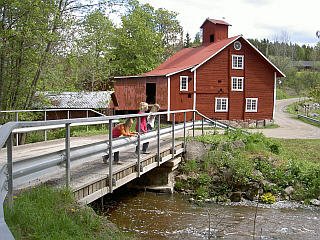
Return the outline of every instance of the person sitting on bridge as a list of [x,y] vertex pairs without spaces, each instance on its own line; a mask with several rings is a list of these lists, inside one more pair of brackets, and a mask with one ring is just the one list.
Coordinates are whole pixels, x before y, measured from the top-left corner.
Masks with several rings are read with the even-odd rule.
[[[127,136],[129,137],[134,136],[138,134],[137,132],[130,132],[130,128],[131,128],[133,124],[133,120],[132,118],[128,118],[125,122],[117,125],[112,129],[112,136],[113,138],[117,138],[121,136]],[[115,152],[114,153],[114,163],[117,164],[121,164],[119,161],[119,151]],[[108,164],[109,154],[103,156],[103,162]]]
[[[140,126],[138,126],[138,119],[137,117],[136,126],[136,131],[139,132],[139,127],[141,133],[145,133],[148,132],[147,127],[147,118],[146,116],[142,116],[141,118],[140,116]],[[148,103],[144,102],[141,102],[139,108],[139,113],[137,114],[142,114],[146,112],[148,109]],[[144,154],[148,154],[151,152],[147,151],[149,143],[150,142],[144,142],[142,148],[142,153]],[[135,153],[138,154],[139,149],[137,145]]]

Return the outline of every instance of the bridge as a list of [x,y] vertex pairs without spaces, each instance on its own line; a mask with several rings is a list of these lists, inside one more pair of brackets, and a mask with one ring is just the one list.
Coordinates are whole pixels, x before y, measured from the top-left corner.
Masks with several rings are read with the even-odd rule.
[[[80,202],[86,204],[91,202],[138,178],[154,169],[163,168],[173,169],[181,160],[181,155],[185,151],[187,131],[191,131],[194,137],[196,131],[204,132],[204,127],[209,125],[215,128],[234,129],[221,122],[210,119],[195,110],[182,110],[178,111],[160,112],[155,114],[157,129],[134,137],[126,137],[112,138],[112,126],[121,119],[130,118],[136,118],[139,125],[141,117],[149,115],[149,113],[72,119],[43,121],[8,122],[0,128],[0,176],[0,236],[5,236],[5,239],[14,239],[4,220],[3,203],[6,197],[9,205],[13,206],[13,195],[16,190],[36,185],[42,182],[52,182],[57,186],[65,186],[71,189],[76,199]],[[57,128],[57,126],[65,128],[65,139],[50,141],[29,145],[24,145],[13,147],[13,134],[24,132]],[[102,136],[87,138],[70,138],[70,127],[78,125],[88,125],[108,122],[108,137]],[[150,142],[151,153],[146,155],[139,153],[135,154],[135,145],[139,147],[145,142]],[[161,128],[160,121],[161,115],[171,115],[171,126]],[[112,154],[116,151],[120,151],[121,166],[112,164]],[[108,164],[103,163],[101,157],[108,151],[111,159]],[[176,114],[184,114],[184,123],[175,123]],[[193,114],[192,122],[186,122],[186,114]]]

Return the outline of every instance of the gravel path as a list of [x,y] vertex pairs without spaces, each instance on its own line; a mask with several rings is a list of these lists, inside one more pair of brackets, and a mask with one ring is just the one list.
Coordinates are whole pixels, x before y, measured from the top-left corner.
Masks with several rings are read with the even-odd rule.
[[281,127],[272,129],[266,129],[248,130],[251,132],[261,132],[268,137],[280,138],[295,139],[320,139],[320,128],[303,122],[296,119],[294,119],[292,115],[285,112],[287,106],[300,100],[297,98],[293,98],[290,99],[277,100],[276,105],[275,119],[275,124],[277,124]]

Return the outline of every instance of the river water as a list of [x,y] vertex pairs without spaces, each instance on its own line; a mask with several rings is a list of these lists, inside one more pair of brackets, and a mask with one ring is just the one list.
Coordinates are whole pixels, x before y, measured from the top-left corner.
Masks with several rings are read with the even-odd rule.
[[316,207],[306,207],[299,204],[286,202],[281,202],[271,205],[256,204],[251,202],[238,204],[222,204],[210,203],[199,205],[188,202],[188,197],[178,194],[159,194],[147,192],[131,192],[127,190],[116,191],[112,196],[104,199],[105,203],[105,207],[104,211],[110,221],[114,223],[122,230],[134,232],[137,239],[150,239],[154,240],[167,239],[186,239],[190,240],[197,239],[211,239],[302,239],[306,240],[313,239],[320,239],[320,209]]

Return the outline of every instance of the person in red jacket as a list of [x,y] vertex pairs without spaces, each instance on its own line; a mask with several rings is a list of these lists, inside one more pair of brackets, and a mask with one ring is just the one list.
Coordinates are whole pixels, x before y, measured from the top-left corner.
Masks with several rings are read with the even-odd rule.
[[[143,116],[141,117],[140,118],[140,126],[138,126],[138,119],[137,117],[136,124],[136,131],[138,132],[140,127],[140,133],[144,133],[148,132],[147,127],[147,116]],[[142,114],[146,112],[148,109],[148,103],[144,102],[141,102],[139,107],[139,111],[140,110],[138,114]],[[144,142],[142,148],[142,153],[144,154],[148,154],[151,152],[147,151],[149,144],[149,142]],[[135,153],[138,154],[139,148],[138,150],[138,146],[137,145]]]
[[[130,118],[128,119],[127,119],[125,123],[122,123],[115,126],[112,130],[112,136],[113,138],[117,138],[121,136],[127,136],[129,137],[134,136],[138,134],[137,132],[130,132],[130,129],[133,124],[133,120]],[[114,153],[114,163],[116,164],[120,164],[119,159],[119,151],[115,152]],[[103,162],[106,163],[107,163],[109,158],[109,154],[103,156]]]

